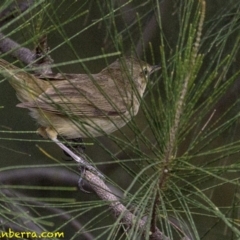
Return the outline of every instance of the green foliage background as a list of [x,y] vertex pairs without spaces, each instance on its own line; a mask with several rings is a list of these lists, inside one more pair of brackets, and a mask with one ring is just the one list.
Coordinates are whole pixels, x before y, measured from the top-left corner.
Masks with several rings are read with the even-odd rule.
[[[25,12],[17,15],[2,26],[0,31],[23,46],[33,49],[41,36],[47,34],[50,49],[49,53],[54,60],[53,70],[57,72],[80,73],[96,73],[119,56],[120,51],[123,54],[137,53],[141,59],[151,64],[161,64],[162,68],[160,73],[155,73],[147,90],[138,115],[127,126],[108,136],[84,140],[87,145],[86,154],[107,177],[107,181],[125,205],[140,218],[147,219],[146,229],[150,229],[156,197],[158,198],[157,211],[157,227],[172,239],[183,239],[184,233],[191,239],[240,239],[239,180],[239,105],[238,95],[240,87],[239,80],[239,39],[240,5],[239,1],[206,1],[206,11],[203,10],[201,2],[192,0],[188,1],[179,0],[163,1],[130,1],[97,0],[79,1],[48,1],[38,0]],[[25,229],[40,231],[64,231],[67,239],[139,239],[136,228],[130,229],[127,233],[122,230],[120,222],[113,217],[109,211],[106,203],[93,194],[84,194],[77,189],[78,174],[74,163],[63,161],[64,155],[55,145],[36,136],[34,132],[36,126],[25,110],[14,108],[18,102],[13,91],[7,82],[1,79],[0,92],[0,108],[1,186],[1,208],[2,230],[16,223],[20,230]],[[16,60],[9,53],[3,53],[2,57],[12,62]],[[0,6],[5,10],[12,1],[4,1]],[[201,21],[202,15],[206,15],[202,25]]]

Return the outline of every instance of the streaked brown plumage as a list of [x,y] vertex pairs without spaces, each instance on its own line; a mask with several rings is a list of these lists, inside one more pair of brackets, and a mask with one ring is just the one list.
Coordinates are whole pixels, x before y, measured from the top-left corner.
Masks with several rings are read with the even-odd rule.
[[124,126],[139,110],[140,102],[146,87],[149,75],[154,71],[160,67],[155,68],[142,61],[130,57],[128,58],[120,58],[98,73],[90,75],[84,74],[54,74],[43,76],[35,76],[10,64],[4,60],[0,59],[0,74],[7,78],[15,90],[18,98],[21,102],[17,107],[28,108],[32,117],[36,120],[41,127],[39,131],[43,136],[47,136],[52,129],[58,134],[69,139],[89,137],[94,137],[110,133]]

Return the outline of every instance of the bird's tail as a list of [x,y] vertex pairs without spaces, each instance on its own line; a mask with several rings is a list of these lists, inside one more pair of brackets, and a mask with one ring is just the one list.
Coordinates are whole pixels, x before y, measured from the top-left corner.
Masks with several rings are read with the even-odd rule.
[[1,75],[6,78],[15,90],[16,90],[16,94],[18,98],[21,102],[28,102],[33,100],[44,91],[46,83],[46,82],[39,79],[34,76],[34,75],[30,74],[19,68],[2,59],[0,59],[0,75]]

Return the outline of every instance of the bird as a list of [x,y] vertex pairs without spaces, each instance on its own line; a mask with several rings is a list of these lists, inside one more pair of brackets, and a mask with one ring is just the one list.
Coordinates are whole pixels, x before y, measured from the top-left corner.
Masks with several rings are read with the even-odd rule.
[[67,139],[71,139],[93,137],[98,137],[104,135],[108,135],[121,128],[126,124],[138,113],[141,101],[151,74],[160,68],[160,65],[153,66],[135,57],[130,56],[119,58],[98,73],[92,74],[83,74],[55,73],[43,75],[38,75],[27,72],[23,69],[17,67],[0,58],[0,74],[7,79],[14,89],[20,102],[17,107],[29,109],[31,117],[35,119],[39,126],[37,132],[45,138],[56,139],[58,135]]

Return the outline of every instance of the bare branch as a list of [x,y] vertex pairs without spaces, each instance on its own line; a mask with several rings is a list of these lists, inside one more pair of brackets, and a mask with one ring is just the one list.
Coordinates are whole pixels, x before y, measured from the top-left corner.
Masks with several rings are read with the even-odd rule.
[[17,14],[18,16],[19,14],[20,13],[25,11],[35,2],[32,0],[26,0],[24,1],[16,1],[14,2],[6,9],[1,12],[0,13],[0,23],[1,25],[10,20],[15,18]]
[[27,48],[22,47],[17,43],[11,39],[7,37],[2,33],[0,33],[0,50],[2,53],[6,53],[18,59],[22,62],[26,64],[30,64],[34,62],[36,60],[35,55],[34,53]]
[[152,232],[147,233],[145,230],[146,221],[142,220],[138,220],[138,218],[127,209],[111,191],[107,185],[106,185],[102,179],[101,179],[96,175],[89,171],[86,171],[85,175],[85,179],[87,180],[91,187],[102,200],[105,200],[109,202],[109,206],[115,218],[121,217],[121,221],[124,226],[128,229],[131,229],[134,223],[138,225],[137,229],[142,232],[145,236],[150,235],[151,235],[151,239],[156,240],[169,240],[171,239],[167,237],[162,233],[161,233],[159,229],[156,229],[154,233]]

